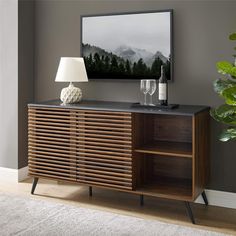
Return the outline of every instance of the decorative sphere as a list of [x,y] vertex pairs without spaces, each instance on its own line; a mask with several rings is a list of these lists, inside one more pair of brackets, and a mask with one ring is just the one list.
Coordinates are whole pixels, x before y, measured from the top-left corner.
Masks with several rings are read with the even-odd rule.
[[82,93],[81,89],[73,86],[70,86],[62,89],[60,97],[61,101],[65,104],[78,103],[80,100],[81,102],[82,97]]

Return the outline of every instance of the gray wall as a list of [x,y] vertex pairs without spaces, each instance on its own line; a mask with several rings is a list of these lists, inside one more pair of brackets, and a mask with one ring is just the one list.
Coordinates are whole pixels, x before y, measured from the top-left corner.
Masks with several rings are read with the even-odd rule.
[[27,157],[27,122],[27,104],[34,100],[34,28],[35,30],[34,22],[35,16],[34,12],[35,8],[34,4],[34,0],[19,0],[18,9],[18,72],[18,133],[18,169],[27,166],[28,162]]
[[0,122],[1,126],[0,131],[0,167],[12,168],[17,169],[17,160],[18,156],[17,154],[18,142],[17,138],[18,132],[18,126],[17,122],[18,118],[17,110],[18,92],[18,65],[17,67],[18,59],[18,49],[17,44],[18,36],[17,38],[18,29],[17,31],[18,23],[18,0],[0,0],[0,102]]
[[[36,3],[36,10],[35,14],[36,18],[35,47],[35,97],[38,101],[57,98],[59,97],[60,91],[65,84],[55,83],[54,80],[60,57],[63,56],[80,56],[80,14],[90,14],[152,10],[169,9],[174,9],[174,83],[170,84],[170,102],[185,104],[200,104],[212,106],[218,105],[223,101],[213,92],[212,85],[213,80],[219,77],[215,68],[215,64],[218,60],[231,59],[233,44],[229,42],[227,38],[229,33],[235,30],[236,14],[236,1],[134,1],[118,1],[113,0],[107,1],[46,1],[38,0]],[[220,143],[217,139],[221,125],[212,121],[211,170],[211,176],[209,188],[219,190],[236,192],[236,171],[235,173],[236,160],[235,155],[236,151],[236,147],[235,143]],[[92,81],[79,87],[83,88],[84,98],[91,99],[121,101],[137,101],[140,99],[139,82],[111,82],[113,81],[99,82]]]

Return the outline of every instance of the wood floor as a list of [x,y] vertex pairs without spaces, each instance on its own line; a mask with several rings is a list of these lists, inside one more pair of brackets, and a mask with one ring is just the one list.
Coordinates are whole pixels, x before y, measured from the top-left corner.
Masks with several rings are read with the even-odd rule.
[[30,178],[29,180],[19,183],[12,184],[0,182],[0,191],[22,195],[28,196],[37,199],[43,199],[48,201],[59,202],[76,206],[86,207],[96,209],[127,215],[148,219],[155,219],[164,222],[173,223],[183,225],[230,234],[232,235],[236,235],[236,210],[225,208],[210,206],[206,207],[201,204],[191,204],[195,216],[196,225],[192,225],[187,215],[185,207],[183,202],[166,200],[150,197],[144,197],[144,206],[140,206],[139,201],[139,196],[115,191],[99,189],[100,188],[93,188],[93,196],[89,197],[88,187],[80,187],[82,186],[40,179],[35,191],[35,195],[30,195],[31,185],[32,180]]

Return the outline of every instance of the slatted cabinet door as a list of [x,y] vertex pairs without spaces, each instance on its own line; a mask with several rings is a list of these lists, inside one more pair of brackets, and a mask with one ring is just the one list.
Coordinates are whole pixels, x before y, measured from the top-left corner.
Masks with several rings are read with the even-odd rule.
[[71,109],[50,108],[38,107],[29,107],[28,118],[28,133],[29,151],[29,175],[36,177],[43,177],[61,180],[76,181],[76,111]]
[[78,134],[77,138],[78,146],[77,173],[77,178],[78,182],[90,185],[104,186],[104,187],[128,190],[132,190],[132,134],[131,113],[88,110],[79,110],[77,115],[78,127]]

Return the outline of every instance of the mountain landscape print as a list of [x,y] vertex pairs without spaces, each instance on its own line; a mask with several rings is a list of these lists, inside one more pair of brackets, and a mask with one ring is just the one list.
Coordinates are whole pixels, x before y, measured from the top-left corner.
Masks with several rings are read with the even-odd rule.
[[82,17],[82,55],[84,58],[87,72],[90,79],[159,79],[161,66],[164,65],[166,75],[169,80],[171,79],[171,14],[170,10],[165,12],[146,13],[98,16],[94,16]]

